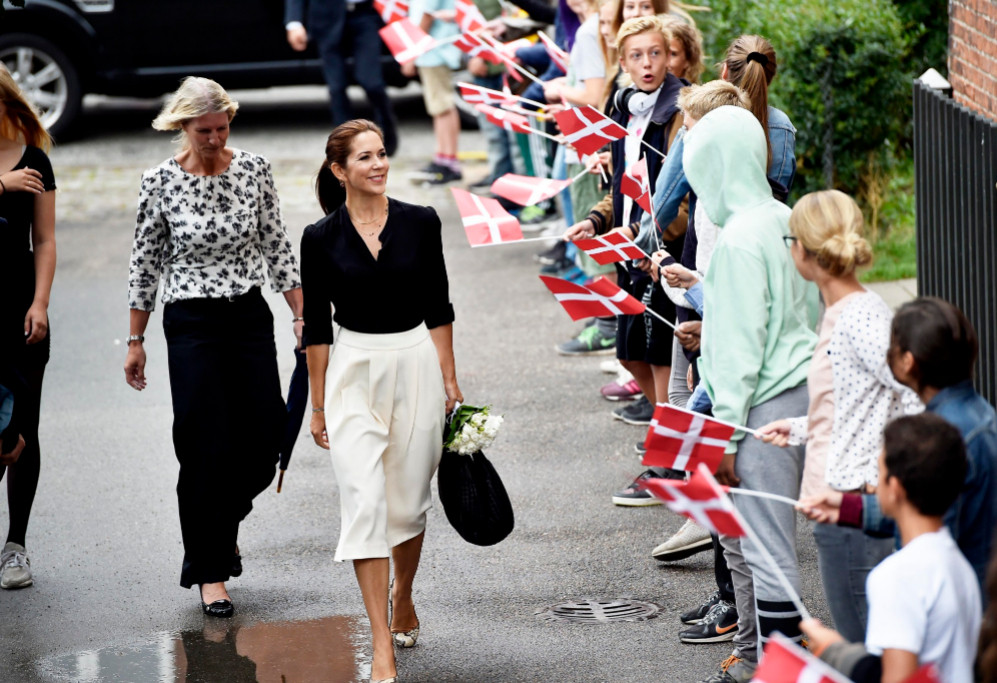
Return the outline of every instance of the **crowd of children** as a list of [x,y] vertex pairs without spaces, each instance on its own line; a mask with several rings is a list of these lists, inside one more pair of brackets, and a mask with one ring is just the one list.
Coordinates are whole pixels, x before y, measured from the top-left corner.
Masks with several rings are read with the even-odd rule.
[[[894,311],[858,281],[857,271],[872,261],[860,209],[853,199],[835,190],[807,194],[789,206],[796,171],[795,130],[789,115],[769,104],[769,90],[779,66],[775,47],[761,35],[734,38],[718,66],[720,79],[699,86],[704,67],[701,35],[685,6],[665,0],[561,0],[556,17],[557,41],[569,54],[566,74],[527,50],[521,57],[543,75],[544,87],[531,86],[529,96],[547,103],[534,125],[562,108],[592,105],[629,133],[589,159],[563,144],[530,165],[564,179],[591,170],[561,195],[565,239],[539,256],[545,272],[581,282],[602,274],[678,328],[674,330],[647,314],[592,319],[576,337],[556,347],[564,355],[616,354],[602,366],[618,378],[599,389],[602,396],[619,404],[612,416],[629,424],[649,424],[656,404],[667,402],[758,431],[756,438],[737,430],[715,475],[720,483],[799,500],[797,509],[773,500],[738,495],[734,505],[755,533],[751,539],[715,535],[691,521],[651,551],[657,560],[674,561],[713,549],[717,589],[679,617],[686,626],[678,635],[684,643],[732,642],[733,652],[704,680],[714,683],[750,681],[767,642],[776,631],[811,650],[856,681],[903,681],[925,663],[934,663],[946,683],[997,679],[997,623],[992,612],[984,618],[979,660],[974,673],[997,510],[997,414],[971,385],[978,340],[966,317],[948,302],[923,297]],[[800,588],[796,542],[799,511],[811,519],[822,585],[836,631],[803,617],[794,599]],[[613,231],[632,240],[652,258],[601,267],[571,244],[576,240]],[[611,498],[619,506],[642,507],[660,504],[641,484],[652,477],[685,478],[683,471],[649,468]],[[652,215],[620,190],[623,174],[644,162],[653,198]]]

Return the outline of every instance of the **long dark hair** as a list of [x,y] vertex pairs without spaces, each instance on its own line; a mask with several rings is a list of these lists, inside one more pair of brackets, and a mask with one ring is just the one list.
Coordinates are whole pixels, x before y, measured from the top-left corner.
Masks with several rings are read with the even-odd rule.
[[366,132],[375,132],[383,140],[382,130],[374,122],[364,119],[355,119],[337,126],[328,137],[325,149],[325,159],[317,174],[315,184],[316,195],[321,207],[326,215],[341,207],[346,199],[346,189],[331,171],[331,164],[336,163],[345,168],[353,140],[359,135]]
[[925,387],[942,389],[972,378],[978,354],[978,340],[974,328],[963,312],[949,302],[933,297],[921,297],[901,306],[897,311],[892,321],[890,354],[894,356],[910,350],[915,360],[915,366],[912,372],[919,391]]

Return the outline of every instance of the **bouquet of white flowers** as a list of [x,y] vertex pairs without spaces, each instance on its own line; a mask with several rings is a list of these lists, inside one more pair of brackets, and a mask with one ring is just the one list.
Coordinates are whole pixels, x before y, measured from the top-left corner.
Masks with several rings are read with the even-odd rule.
[[459,405],[448,418],[444,438],[444,449],[462,455],[470,455],[488,448],[493,442],[503,421],[503,417],[499,415],[491,415],[489,406],[477,407],[466,405]]

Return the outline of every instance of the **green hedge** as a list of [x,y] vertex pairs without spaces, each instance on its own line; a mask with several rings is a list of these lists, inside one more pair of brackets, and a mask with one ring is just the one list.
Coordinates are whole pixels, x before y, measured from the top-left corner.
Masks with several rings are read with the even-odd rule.
[[909,48],[894,4],[888,0],[711,0],[711,12],[696,16],[704,35],[705,51],[715,60],[721,59],[729,42],[742,33],[764,35],[776,49],[779,65],[769,98],[772,104],[786,111],[798,130],[796,150],[800,175],[793,194],[830,187],[861,195],[867,181],[878,182],[897,142],[904,139],[910,122],[910,75],[904,62]]

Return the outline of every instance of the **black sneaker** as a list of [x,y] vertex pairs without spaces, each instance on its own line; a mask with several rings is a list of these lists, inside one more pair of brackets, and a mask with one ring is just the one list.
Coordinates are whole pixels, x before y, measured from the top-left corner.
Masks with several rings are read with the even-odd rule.
[[569,356],[584,355],[600,355],[615,354],[616,348],[616,340],[615,335],[606,337],[599,325],[590,325],[584,329],[574,338],[556,346],[557,352],[561,355]]
[[712,607],[701,623],[679,633],[680,642],[691,644],[723,642],[732,640],[737,632],[738,613],[735,606],[731,603],[724,601],[720,601]]
[[493,183],[493,182],[490,176],[485,176],[479,180],[469,185],[469,190],[488,191]]
[[428,180],[429,185],[441,185],[462,180],[463,177],[461,172],[448,166],[441,166],[435,177]]
[[655,407],[646,397],[642,396],[641,398],[629,404],[613,410],[613,417],[628,424],[635,425],[646,425],[650,424],[654,411]]
[[645,446],[645,441],[640,441],[635,444],[634,448],[637,454],[641,456],[645,454],[647,450]]
[[616,493],[612,496],[612,503],[618,506],[637,507],[661,505],[662,501],[654,496],[644,489],[639,487],[640,483],[651,478],[656,478],[659,476],[652,470],[647,470],[633,480],[633,482],[623,490]]
[[721,601],[720,591],[716,590],[700,605],[680,615],[680,620],[683,624],[692,625],[697,625],[701,623],[713,607]]
[[567,247],[567,243],[562,240],[556,242],[549,248],[535,255],[535,260],[543,265],[550,265],[564,259]]

